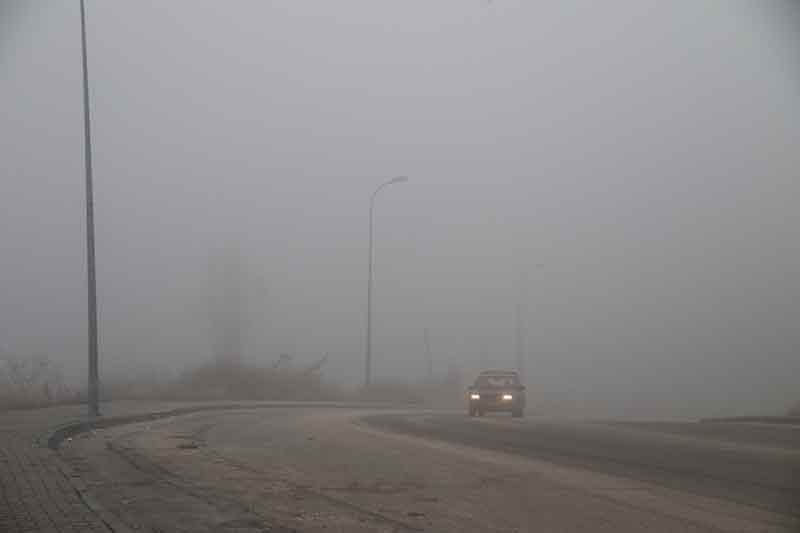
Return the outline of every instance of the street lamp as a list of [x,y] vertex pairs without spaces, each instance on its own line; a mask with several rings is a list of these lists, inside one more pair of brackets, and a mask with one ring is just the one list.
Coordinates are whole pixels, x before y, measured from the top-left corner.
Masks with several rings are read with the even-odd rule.
[[381,190],[390,185],[407,182],[408,178],[405,176],[399,176],[387,181],[378,186],[372,194],[370,199],[369,222],[369,247],[367,301],[366,345],[365,364],[365,387],[369,387],[371,383],[372,341],[371,319],[373,272],[373,222],[374,204],[376,196]]
[[97,311],[95,255],[94,206],[93,198],[92,155],[90,115],[86,29],[84,0],[80,0],[80,7],[83,80],[84,128],[85,141],[84,149],[86,206],[87,269],[88,309],[88,418],[99,417],[98,331],[97,322]]

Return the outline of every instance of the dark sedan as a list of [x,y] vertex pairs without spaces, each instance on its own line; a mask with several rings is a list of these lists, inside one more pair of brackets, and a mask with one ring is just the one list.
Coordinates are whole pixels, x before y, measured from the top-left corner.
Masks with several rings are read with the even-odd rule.
[[512,371],[483,371],[477,378],[472,386],[467,389],[468,403],[468,411],[471,416],[481,416],[487,412],[510,412],[513,417],[523,417],[526,402],[525,386],[521,384],[518,372]]

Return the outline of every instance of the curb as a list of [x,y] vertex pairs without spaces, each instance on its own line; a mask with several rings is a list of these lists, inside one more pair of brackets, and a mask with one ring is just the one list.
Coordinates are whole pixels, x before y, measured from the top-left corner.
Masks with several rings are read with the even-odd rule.
[[57,451],[63,441],[80,434],[89,432],[94,430],[135,423],[158,420],[170,417],[192,414],[197,412],[273,408],[290,408],[317,407],[363,409],[397,409],[410,408],[419,406],[376,403],[317,402],[272,402],[237,404],[210,404],[182,407],[161,411],[128,415],[114,416],[106,418],[100,417],[93,420],[83,420],[65,424],[52,431],[47,438],[47,448]]

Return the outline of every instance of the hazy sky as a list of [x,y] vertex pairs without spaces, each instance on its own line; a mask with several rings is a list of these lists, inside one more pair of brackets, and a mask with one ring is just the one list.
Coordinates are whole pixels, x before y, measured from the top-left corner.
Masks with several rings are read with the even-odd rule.
[[[485,348],[492,366],[514,366],[514,305],[523,304],[529,386],[535,402],[555,411],[641,416],[778,412],[800,397],[800,40],[797,2],[695,1],[539,2],[502,0],[400,1],[169,1],[106,2],[87,0],[94,139],[101,368],[103,375],[178,368],[210,358],[208,264],[224,250],[238,249],[244,263],[246,359],[266,364],[285,351],[308,363],[330,352],[328,375],[353,384],[362,376],[366,288],[368,197],[376,185],[396,175],[408,175],[410,182],[383,190],[375,206],[375,376],[418,379],[425,373],[423,331],[427,326],[438,373],[451,361],[474,373]],[[78,1],[0,1],[0,345],[10,353],[46,353],[80,383],[85,373],[86,331],[82,109]]]

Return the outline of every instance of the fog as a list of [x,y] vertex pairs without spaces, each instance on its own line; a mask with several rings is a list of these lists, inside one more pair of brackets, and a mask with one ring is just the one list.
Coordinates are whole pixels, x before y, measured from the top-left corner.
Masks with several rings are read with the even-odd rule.
[[[800,398],[800,240],[800,56],[800,11],[796,2],[692,2],[542,3],[509,0],[277,2],[89,2],[87,16],[94,155],[101,376],[169,373],[213,358],[214,265],[227,261],[237,273],[243,359],[266,366],[287,352],[306,364],[330,353],[325,376],[353,387],[363,378],[369,198],[375,187],[397,175],[409,180],[382,190],[375,202],[374,371],[376,379],[419,380],[426,375],[424,329],[438,375],[453,364],[468,379],[482,366],[515,367],[517,308],[530,402],[549,414],[650,417],[780,413]],[[86,370],[86,288],[84,180],[79,11],[77,2],[0,0],[0,347],[10,354],[47,354],[75,383],[84,383]]]

